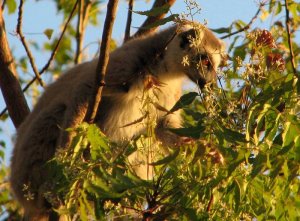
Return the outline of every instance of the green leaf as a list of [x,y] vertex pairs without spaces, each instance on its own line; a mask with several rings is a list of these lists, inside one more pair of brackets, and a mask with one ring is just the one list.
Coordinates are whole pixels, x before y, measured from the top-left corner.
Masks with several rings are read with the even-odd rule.
[[82,151],[82,144],[81,146],[83,139],[83,137],[79,135],[78,135],[73,138],[70,146],[73,151],[71,163],[72,166],[75,163],[78,158],[78,157]]
[[14,0],[10,0],[6,1],[6,4],[8,9],[8,13],[10,14],[14,13],[17,7],[16,1]]
[[78,200],[79,202],[80,216],[80,220],[85,221],[89,220],[88,219],[88,216],[86,211],[86,207],[84,202],[80,196]]
[[212,31],[220,34],[223,33],[230,33],[232,28],[233,27],[226,27],[228,28],[223,27],[221,28],[215,29],[211,29]]
[[265,154],[261,153],[257,155],[252,164],[253,164],[253,168],[251,173],[251,177],[254,178],[262,171],[265,166],[265,164],[267,160],[267,156]]
[[232,42],[228,48],[228,53],[230,53],[234,47],[237,41],[240,37],[239,35],[237,36],[235,36]]
[[183,208],[183,211],[186,216],[187,216],[188,220],[199,220],[197,216],[197,214],[195,210],[196,209],[187,208]]
[[163,25],[167,23],[175,20],[178,16],[178,14],[173,14],[165,18],[159,20],[148,25],[143,28],[145,29],[149,29]]
[[295,154],[296,152],[295,157],[298,163],[300,163],[300,135],[298,135],[295,139]]
[[256,123],[256,118],[255,118],[257,114],[257,110],[262,106],[258,103],[254,105],[250,108],[250,109],[247,120],[246,131],[246,140],[249,141],[250,141],[251,136],[253,128],[253,125],[257,124]]
[[160,7],[156,7],[150,10],[146,11],[132,11],[135,13],[141,15],[151,16],[153,17],[158,16],[162,14],[164,14],[168,12],[170,8],[170,5],[168,4],[164,4],[164,5]]
[[195,99],[198,95],[198,93],[194,92],[189,92],[191,93],[184,94],[171,109],[169,112],[170,113],[172,113],[186,106],[191,104]]
[[[5,155],[4,151],[0,150],[0,159],[4,160]],[[0,160],[0,162],[1,162],[1,161]]]
[[234,181],[235,185],[234,192],[234,196],[235,204],[234,206],[235,212],[238,212],[238,209],[240,205],[241,199],[241,188],[239,182],[238,183],[235,179]]
[[243,142],[241,143],[246,143],[246,137],[245,135],[241,133],[228,128],[222,127],[224,126],[219,126],[219,128],[221,128],[223,135],[225,139],[226,140],[232,143]]
[[241,20],[238,20],[234,22],[234,26],[235,26],[237,30],[244,28],[246,25],[247,27],[247,24]]
[[88,140],[91,144],[92,148],[97,149],[103,149],[107,151],[111,150],[110,149],[109,147],[107,138],[105,136],[95,124],[88,126],[87,134],[87,138]]
[[270,13],[266,10],[262,8],[262,12],[260,16],[260,18],[263,22],[264,21],[269,17]]
[[198,124],[198,125],[194,127],[178,128],[168,128],[170,131],[180,136],[184,136],[194,138],[194,139],[198,139],[202,136],[201,135],[205,130],[205,126],[201,125],[203,124]]
[[180,148],[179,148],[177,149],[173,152],[173,153],[162,159],[150,164],[151,165],[156,166],[161,165],[165,164],[164,165],[169,163],[175,159],[178,155],[180,151]]
[[283,165],[282,168],[284,175],[285,178],[287,179],[289,176],[289,169],[287,160],[285,160]]
[[86,181],[84,185],[85,185],[84,188],[89,192],[92,194],[94,194],[98,197],[104,199],[118,199],[125,195],[123,194],[125,193],[120,193],[114,192],[103,180],[102,182],[98,176],[97,179],[97,180],[92,183]]
[[49,41],[51,38],[54,30],[52,29],[45,29],[43,33],[45,34]]
[[[276,119],[274,120],[269,120],[271,119],[267,117],[266,120],[266,130],[265,134],[267,143],[269,147],[269,148],[273,145],[273,141],[277,132],[278,132],[279,128],[279,124],[281,117],[281,113],[279,113],[276,117]],[[274,113],[273,111],[274,115],[276,115],[275,112]]]
[[282,134],[283,146],[287,146],[291,144],[296,138],[299,134],[300,130],[300,123],[298,122],[297,121],[297,117],[292,115],[290,115],[287,117],[287,121],[284,126],[284,130]]
[[277,3],[276,7],[276,11],[275,15],[277,15],[281,13],[282,9],[282,5],[280,1],[278,2]]

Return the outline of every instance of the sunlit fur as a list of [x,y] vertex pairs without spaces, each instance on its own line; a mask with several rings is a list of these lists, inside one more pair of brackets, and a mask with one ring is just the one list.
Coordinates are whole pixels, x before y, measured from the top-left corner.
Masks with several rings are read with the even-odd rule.
[[[106,76],[107,85],[104,89],[103,96],[96,119],[96,123],[111,140],[118,142],[131,139],[145,131],[145,125],[141,122],[125,127],[124,125],[130,124],[143,116],[141,100],[145,87],[145,79],[150,76],[160,83],[154,87],[160,87],[155,91],[159,105],[168,110],[174,105],[181,95],[181,90],[184,79],[188,77],[196,83],[216,80],[216,70],[221,61],[224,50],[223,43],[213,35],[211,31],[199,24],[186,22],[182,25],[175,25],[161,32],[131,40],[111,53]],[[11,186],[16,197],[25,209],[25,213],[28,220],[48,220],[48,214],[51,209],[49,203],[44,199],[43,194],[47,189],[47,172],[42,166],[53,157],[58,145],[64,143],[60,140],[65,134],[66,127],[70,126],[69,122],[74,118],[74,109],[79,109],[78,115],[84,115],[87,102],[92,92],[97,60],[93,60],[76,66],[65,73],[54,83],[49,86],[39,100],[32,112],[18,129],[16,143],[11,162]],[[181,139],[167,130],[166,128],[176,128],[181,126],[181,117],[179,111],[166,116],[164,111],[153,109],[155,113],[157,138],[164,144],[171,146],[180,143]],[[183,58],[187,56],[192,59],[200,53],[207,54],[211,63],[209,70],[192,63],[183,66]],[[197,30],[196,45],[190,45],[190,32],[196,28]],[[27,200],[24,196],[29,192],[33,194],[33,199]],[[143,177],[144,169],[139,169],[138,174]],[[28,185],[28,189],[24,190],[24,185]]]

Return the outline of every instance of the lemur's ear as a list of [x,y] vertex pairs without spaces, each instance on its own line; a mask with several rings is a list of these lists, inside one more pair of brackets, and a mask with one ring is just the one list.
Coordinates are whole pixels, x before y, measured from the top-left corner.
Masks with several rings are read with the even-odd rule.
[[185,49],[189,47],[190,45],[190,41],[192,38],[196,38],[196,31],[194,29],[190,29],[190,30],[183,32],[179,34],[180,40],[180,47],[183,49]]

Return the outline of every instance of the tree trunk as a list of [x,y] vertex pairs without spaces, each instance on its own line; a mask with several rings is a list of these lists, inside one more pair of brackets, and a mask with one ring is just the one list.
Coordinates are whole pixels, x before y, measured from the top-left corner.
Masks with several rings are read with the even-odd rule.
[[2,9],[0,7],[0,85],[3,96],[8,109],[9,114],[15,127],[18,128],[30,111],[18,80],[18,76],[16,70],[14,62],[8,43],[6,36],[4,19],[3,21]]

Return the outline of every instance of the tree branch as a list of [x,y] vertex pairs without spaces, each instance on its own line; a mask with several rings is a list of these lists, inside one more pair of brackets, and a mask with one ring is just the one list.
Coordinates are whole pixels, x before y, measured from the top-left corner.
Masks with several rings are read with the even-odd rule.
[[19,83],[18,78],[15,67],[14,62],[8,43],[6,36],[5,28],[5,24],[3,18],[2,12],[2,8],[0,8],[0,84],[1,90],[11,118],[15,127],[18,128],[30,111],[23,93]]
[[[68,19],[65,24],[62,32],[52,52],[48,61],[39,73],[41,75],[48,69],[57,51],[61,41],[71,20],[75,11],[79,0],[77,0],[74,5],[72,10],[68,18]],[[37,79],[35,76],[23,89],[22,91],[25,92]],[[0,117],[4,115],[8,108],[6,108],[8,107],[4,108],[2,112],[0,113]]]
[[128,10],[127,21],[126,26],[124,40],[124,44],[128,39],[129,41],[130,35],[130,31],[132,19],[133,5],[134,0],[129,0],[128,6]]
[[85,28],[87,24],[89,12],[92,3],[91,1],[81,0],[79,1],[78,18],[77,24],[76,39],[76,47],[75,60],[75,64],[76,64],[80,63],[82,59],[82,55],[83,41],[85,33]]
[[40,76],[38,69],[35,64],[34,59],[27,43],[24,36],[22,31],[23,7],[23,0],[20,0],[18,16],[17,30],[16,31],[20,38],[22,45],[23,45],[29,59],[32,69],[35,74],[35,75],[39,82],[42,87],[44,86],[44,84]]
[[232,36],[242,32],[249,29],[255,20],[256,20],[262,9],[265,4],[266,3],[260,3],[259,7],[257,11],[248,24],[242,28],[236,31],[222,37],[220,38],[223,39],[224,39]]
[[288,39],[289,50],[290,54],[290,58],[291,62],[294,75],[297,75],[296,67],[294,57],[295,57],[294,54],[292,43],[291,35],[290,24],[290,19],[288,6],[288,2],[289,1],[285,0],[285,9],[286,19],[285,19],[287,35]]
[[107,12],[105,20],[104,27],[102,35],[102,42],[101,44],[99,60],[97,65],[95,81],[93,96],[90,101],[88,107],[87,113],[85,118],[89,123],[93,123],[97,113],[99,104],[101,100],[102,90],[105,85],[105,78],[106,70],[109,59],[109,50],[110,44],[113,25],[116,15],[118,0],[109,0],[107,7]]
[[[165,17],[166,13],[163,13],[157,16],[149,16],[141,26],[137,32],[132,36],[135,37],[143,35],[148,34],[157,30],[158,27],[148,28],[150,29],[146,28],[146,27],[155,22],[156,22]],[[169,6],[169,8],[174,4],[176,0],[156,0],[153,5],[151,9],[164,6],[162,5],[168,4]]]
[[3,12],[5,7],[6,1],[6,0],[3,0],[2,3],[1,7],[2,9]]

